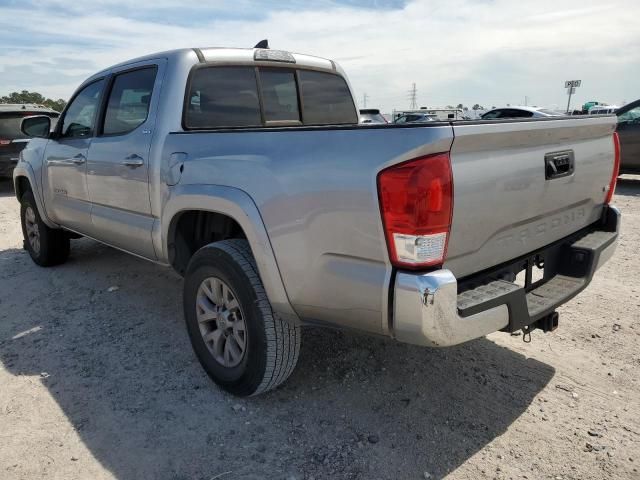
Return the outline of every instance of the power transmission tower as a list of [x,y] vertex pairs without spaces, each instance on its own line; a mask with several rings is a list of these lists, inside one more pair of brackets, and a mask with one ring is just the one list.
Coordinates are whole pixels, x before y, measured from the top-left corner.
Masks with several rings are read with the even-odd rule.
[[416,84],[414,83],[413,82],[411,90],[409,92],[409,99],[411,103],[411,109],[416,109],[417,107],[417,93]]
[[364,93],[363,96],[363,108],[366,108],[367,106],[367,101],[369,97],[367,93]]

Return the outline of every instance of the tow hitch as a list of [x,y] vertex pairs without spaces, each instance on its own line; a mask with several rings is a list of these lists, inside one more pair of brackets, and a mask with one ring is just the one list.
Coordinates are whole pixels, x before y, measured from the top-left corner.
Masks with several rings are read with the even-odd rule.
[[542,318],[530,325],[523,327],[523,340],[526,344],[531,342],[531,332],[536,329],[540,329],[545,333],[553,331],[557,329],[559,324],[559,314],[556,312],[552,312],[552,313]]

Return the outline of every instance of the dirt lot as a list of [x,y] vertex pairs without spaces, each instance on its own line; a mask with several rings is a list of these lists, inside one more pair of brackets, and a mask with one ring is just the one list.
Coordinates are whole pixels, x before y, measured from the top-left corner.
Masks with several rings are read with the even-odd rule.
[[74,242],[70,262],[54,269],[38,269],[23,250],[16,203],[9,182],[0,182],[0,479],[293,479],[422,479],[427,478],[628,479],[640,477],[640,177],[626,177],[619,185],[615,202],[624,213],[622,236],[615,258],[603,268],[588,290],[560,309],[560,329],[552,334],[534,333],[530,345],[503,333],[448,350],[430,350],[348,333],[306,330],[298,369],[282,389],[258,398],[240,401],[225,394],[207,379],[191,351],[181,316],[181,279],[170,271],[85,239]]

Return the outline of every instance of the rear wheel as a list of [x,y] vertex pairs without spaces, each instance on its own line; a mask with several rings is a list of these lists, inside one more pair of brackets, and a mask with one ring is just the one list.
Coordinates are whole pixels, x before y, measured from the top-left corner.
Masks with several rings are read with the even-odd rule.
[[184,313],[190,339],[199,361],[209,376],[224,389],[236,395],[245,396],[260,394],[276,387],[289,377],[297,362],[300,346],[300,329],[279,318],[272,309],[259,276],[256,264],[247,241],[240,239],[232,239],[213,243],[200,249],[192,258],[187,269],[184,286]]
[[62,229],[53,229],[44,224],[37,209],[34,197],[32,191],[26,191],[21,198],[21,221],[24,240],[24,247],[29,253],[33,261],[37,264],[44,267],[60,264],[65,262],[69,256],[70,244],[69,236]]

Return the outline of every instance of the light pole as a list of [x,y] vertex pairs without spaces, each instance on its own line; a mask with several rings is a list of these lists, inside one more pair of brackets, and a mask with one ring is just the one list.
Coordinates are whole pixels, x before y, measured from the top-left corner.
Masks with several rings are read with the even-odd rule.
[[567,108],[566,113],[569,114],[570,110],[571,95],[575,93],[575,89],[581,85],[581,80],[568,80],[570,81],[565,81],[565,88],[567,88],[568,98]]

